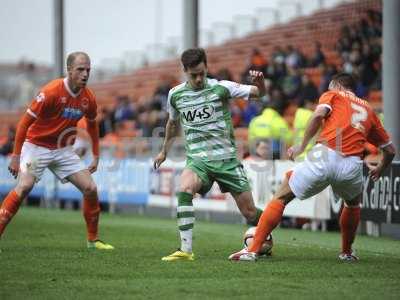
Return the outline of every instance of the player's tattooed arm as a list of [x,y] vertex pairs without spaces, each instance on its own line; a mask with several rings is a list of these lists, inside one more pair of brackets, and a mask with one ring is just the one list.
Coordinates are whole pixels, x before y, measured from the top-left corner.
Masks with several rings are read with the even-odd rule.
[[155,169],[159,168],[162,163],[164,162],[176,136],[177,136],[179,128],[179,120],[168,119],[166,127],[166,132],[164,140],[161,151],[160,152],[156,157],[153,164],[154,168]]
[[249,72],[251,83],[252,81],[253,86],[251,87],[250,92],[249,98],[251,99],[263,97],[266,93],[265,83],[264,80],[264,76],[262,72],[253,70],[250,70]]

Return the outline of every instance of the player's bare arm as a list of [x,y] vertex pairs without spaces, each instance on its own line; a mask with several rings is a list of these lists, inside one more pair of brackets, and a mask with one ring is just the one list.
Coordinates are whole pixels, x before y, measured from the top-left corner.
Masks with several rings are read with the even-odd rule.
[[369,169],[369,176],[375,181],[377,181],[381,176],[384,171],[391,163],[395,156],[396,151],[395,148],[392,143],[382,148],[382,152],[383,156],[381,160],[378,164],[378,165],[367,164],[367,165]]
[[34,117],[27,113],[25,113],[22,117],[18,125],[16,133],[14,146],[13,153],[11,157],[11,161],[10,161],[8,169],[11,174],[15,178],[18,176],[20,164],[20,157],[22,146],[25,140],[27,132],[29,128],[34,122],[36,120]]
[[266,93],[265,83],[264,80],[264,76],[262,72],[253,70],[250,70],[249,73],[252,84],[254,84],[251,88],[249,98],[251,99],[263,97]]
[[330,110],[327,107],[323,106],[318,106],[314,112],[306,129],[304,137],[302,143],[299,145],[295,145],[289,148],[287,152],[289,159],[293,160],[300,154],[304,151],[308,144],[311,140],[317,133],[320,129],[322,125],[323,121],[329,113]]
[[153,164],[154,168],[154,169],[158,169],[160,166],[165,160],[167,156],[167,154],[171,147],[178,132],[179,122],[178,120],[168,119],[166,126],[166,132],[162,148],[160,152],[156,157]]

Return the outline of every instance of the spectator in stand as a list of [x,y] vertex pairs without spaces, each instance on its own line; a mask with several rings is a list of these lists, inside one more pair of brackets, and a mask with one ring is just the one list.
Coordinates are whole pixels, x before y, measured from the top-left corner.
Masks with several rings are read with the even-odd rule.
[[288,67],[288,73],[285,77],[282,82],[282,89],[285,96],[290,100],[291,100],[295,99],[298,95],[300,91],[302,83],[301,77],[299,74],[299,70],[296,68],[292,67]]
[[161,84],[157,87],[154,93],[154,98],[156,98],[161,104],[162,109],[166,111],[167,106],[167,102],[168,94],[169,90],[175,85],[176,81],[176,79],[172,77],[168,76],[166,78],[162,80]]
[[317,42],[314,43],[314,52],[312,57],[311,57],[309,66],[312,67],[318,67],[320,64],[325,63],[325,56],[323,52],[322,51],[322,47],[321,43],[317,41]]
[[149,116],[150,114],[148,110],[143,107],[140,108],[140,112],[138,115],[138,120],[139,128],[141,131],[141,136],[144,137],[152,137],[152,129],[150,120]]
[[268,68],[267,60],[257,48],[253,48],[251,56],[247,67],[241,75],[241,82],[245,84],[251,84],[251,81],[249,77],[249,71],[252,70],[256,70],[261,72],[266,76]]
[[363,80],[358,80],[361,78],[362,66],[359,66],[354,68],[352,73],[349,74],[352,74],[356,84],[354,92],[357,96],[361,98],[365,98],[368,94],[369,90],[368,86],[365,85],[362,81]]
[[372,53],[371,46],[368,44],[363,44],[362,49],[362,62],[360,66],[360,79],[363,85],[368,87],[372,85],[375,81],[378,73],[376,68],[375,67],[375,62],[380,58],[376,54]]
[[107,134],[115,131],[115,112],[103,107],[100,112],[98,116],[99,130],[99,137],[102,138],[107,135]]
[[241,124],[247,128],[250,122],[254,117],[258,115],[261,110],[260,103],[256,101],[249,101],[247,104],[247,105],[241,113],[241,117],[243,124]]
[[298,98],[298,106],[302,107],[308,99],[309,100],[313,100],[313,101],[319,98],[318,90],[314,83],[312,82],[307,74],[302,75],[302,84],[300,92]]
[[115,116],[115,121],[117,122],[121,122],[127,120],[133,120],[135,117],[135,111],[132,103],[130,103],[130,100],[128,96],[119,96],[117,99],[117,105],[114,116]]
[[[293,124],[294,134],[294,139],[293,144],[299,144],[303,140],[307,126],[312,116],[319,98],[318,93],[316,98],[309,98],[305,99],[301,106],[296,110],[295,116]],[[313,139],[307,146],[303,153],[298,156],[297,159],[304,160],[306,154],[312,147],[314,143]]]
[[271,56],[270,63],[267,68],[267,71],[266,78],[270,79],[274,84],[278,84],[286,75],[286,66],[285,62],[286,54],[283,49],[279,46],[276,46],[273,51],[272,55]]
[[250,60],[250,68],[248,69],[255,70],[256,70],[264,73],[265,75],[268,65],[267,60],[257,48],[253,48],[252,53]]
[[242,124],[242,112],[239,106],[236,102],[237,101],[231,101],[229,104],[231,116],[232,124],[234,128],[240,127]]
[[285,62],[287,68],[301,68],[305,66],[305,58],[304,56],[299,49],[295,49],[292,45],[288,45],[287,48]]
[[279,46],[275,46],[273,52],[271,56],[271,60],[273,63],[282,64],[285,62],[286,54],[286,52],[278,45]]
[[382,51],[382,14],[373,10],[368,10],[365,17],[351,26],[344,26],[341,31],[341,35],[337,44],[337,49],[343,61],[343,68],[344,72],[354,75],[358,78],[356,92],[359,97],[365,97],[368,93],[370,88],[381,88],[381,67],[380,58]]
[[266,77],[271,80],[274,84],[279,84],[287,74],[286,66],[284,62],[278,62],[279,60],[278,58],[278,60],[269,65],[267,71],[267,75]]
[[218,71],[215,77],[219,80],[226,80],[233,81],[233,77],[231,73],[228,68],[223,68]]
[[328,88],[330,82],[332,78],[337,72],[337,70],[335,66],[331,64],[327,65],[325,64],[321,64],[320,66],[321,76],[321,80],[318,91],[319,91],[319,94],[322,94],[329,89]]
[[288,105],[288,102],[282,90],[279,86],[276,86],[271,89],[271,98],[270,103],[267,104],[271,106],[280,114],[283,115],[284,111]]
[[275,89],[272,94],[273,99],[263,111],[262,114],[256,117],[250,122],[249,129],[249,144],[254,143],[255,140],[260,139],[267,139],[271,141],[273,156],[272,154],[273,159],[278,159],[283,158],[286,147],[292,143],[292,133],[287,122],[283,117],[283,112],[286,107],[285,102],[281,100],[281,94],[278,89]]
[[350,31],[349,26],[346,25],[342,27],[341,31],[341,35],[337,43],[336,48],[336,49],[342,57],[343,59],[343,56],[348,56],[351,50],[352,46],[352,42],[350,38]]

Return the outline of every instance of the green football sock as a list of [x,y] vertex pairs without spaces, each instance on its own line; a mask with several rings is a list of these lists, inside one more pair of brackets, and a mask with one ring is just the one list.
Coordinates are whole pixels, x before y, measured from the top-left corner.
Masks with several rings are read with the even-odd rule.
[[193,201],[192,203],[193,195],[185,192],[180,192],[176,194],[178,198],[177,214],[177,218],[181,241],[181,250],[185,252],[192,253],[192,237],[195,218],[194,214]]

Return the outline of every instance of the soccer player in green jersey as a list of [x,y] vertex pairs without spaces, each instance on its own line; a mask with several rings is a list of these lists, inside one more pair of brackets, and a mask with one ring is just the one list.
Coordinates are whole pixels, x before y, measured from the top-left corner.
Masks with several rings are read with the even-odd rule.
[[221,81],[207,78],[207,58],[204,50],[199,48],[185,50],[181,57],[184,71],[187,77],[187,81],[171,89],[168,96],[168,107],[169,117],[166,127],[166,134],[161,151],[154,160],[154,168],[158,169],[165,160],[168,152],[178,132],[179,124],[183,127],[185,138],[185,146],[187,158],[186,165],[181,175],[178,196],[177,216],[181,242],[181,247],[170,255],[162,258],[163,261],[194,260],[192,249],[192,232],[195,220],[192,199],[196,193],[204,194],[209,191],[214,181],[218,183],[223,192],[230,192],[235,200],[240,211],[250,224],[256,226],[262,211],[255,207],[247,178],[237,157],[229,104],[230,99],[239,97],[247,99],[260,97],[265,94],[264,78],[262,72],[250,71],[250,76],[254,85],[244,85],[229,81]]

